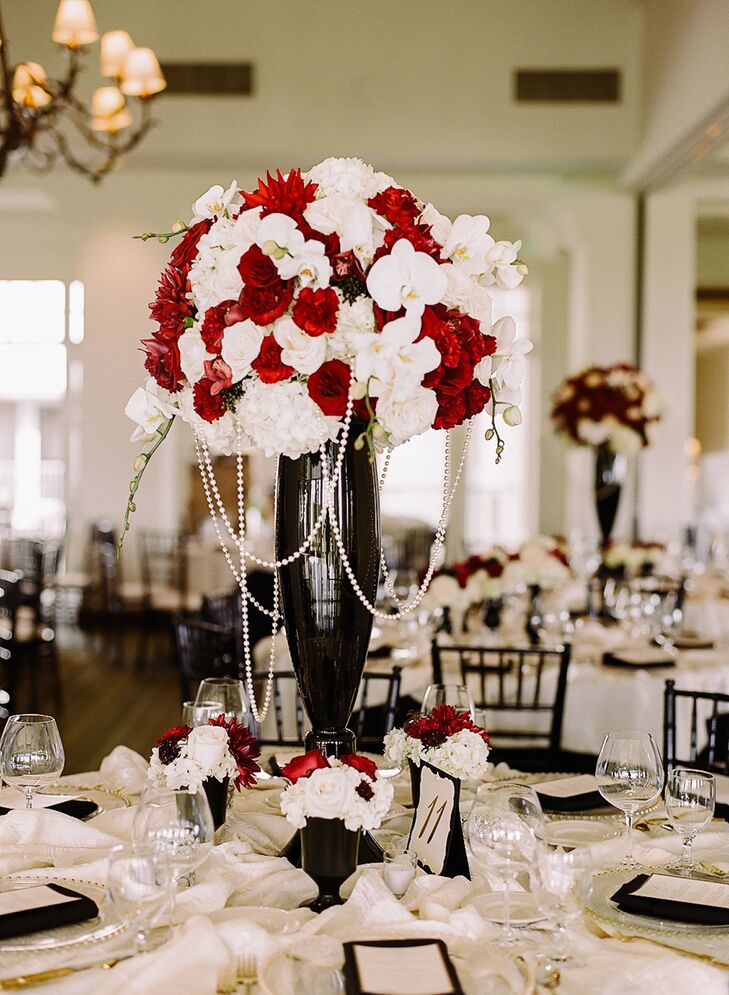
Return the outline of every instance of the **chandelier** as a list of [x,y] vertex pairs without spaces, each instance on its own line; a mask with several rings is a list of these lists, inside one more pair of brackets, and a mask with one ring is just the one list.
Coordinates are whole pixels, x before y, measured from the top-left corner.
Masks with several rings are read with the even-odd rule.
[[125,30],[113,30],[102,35],[100,49],[101,75],[113,81],[94,90],[89,107],[75,94],[87,48],[100,38],[90,0],[60,0],[51,37],[61,46],[66,60],[65,75],[60,79],[50,78],[40,63],[28,61],[12,65],[2,15],[2,4],[0,0],[0,178],[12,158],[37,171],[46,172],[60,161],[97,183],[113,168],[118,160],[141,142],[153,124],[150,108],[151,99],[167,86],[153,49],[137,47]]

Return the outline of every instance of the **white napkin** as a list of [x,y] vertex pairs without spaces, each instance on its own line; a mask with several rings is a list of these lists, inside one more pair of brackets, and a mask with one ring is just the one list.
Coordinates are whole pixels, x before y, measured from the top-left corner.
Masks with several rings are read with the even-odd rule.
[[33,867],[52,866],[66,866],[85,863],[107,854],[120,841],[115,837],[104,833],[91,826],[64,814],[46,809],[13,811],[0,818],[0,876]]
[[102,760],[100,767],[100,773],[103,784],[111,791],[117,791],[130,795],[141,794],[147,785],[148,763],[146,759],[136,752],[125,746],[121,745],[114,748],[109,755]]

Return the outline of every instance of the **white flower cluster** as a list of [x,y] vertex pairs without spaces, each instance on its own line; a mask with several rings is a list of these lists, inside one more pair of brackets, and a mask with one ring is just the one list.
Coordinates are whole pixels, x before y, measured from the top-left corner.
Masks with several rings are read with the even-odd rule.
[[[424,387],[424,377],[441,367],[442,357],[432,336],[421,336],[424,308],[441,304],[479,322],[481,334],[497,338],[496,353],[474,363],[473,382],[495,389],[496,411],[511,425],[520,423],[520,387],[531,342],[517,339],[514,321],[505,317],[492,326],[490,287],[516,288],[527,271],[518,258],[521,243],[494,240],[487,216],[460,215],[452,222],[429,205],[420,205],[389,176],[354,158],[329,158],[302,174],[303,182],[317,185],[301,215],[243,207],[237,184],[216,185],[194,202],[192,223],[210,221],[210,229],[199,237],[196,253],[184,277],[193,314],[175,343],[183,378],[174,392],[146,387],[137,391],[125,410],[138,426],[132,438],[150,440],[162,422],[177,413],[215,450],[229,453],[235,444],[235,419],[248,441],[268,453],[296,457],[337,436],[343,412],[325,412],[307,381],[333,359],[345,363],[351,370],[350,396],[376,399],[375,439],[380,446],[398,445],[434,426],[440,402],[436,387]],[[239,319],[226,312],[221,344],[200,334],[210,308],[239,306],[246,293],[242,257],[252,249],[270,265],[287,290],[273,308],[252,312],[247,302]],[[336,327],[312,334],[299,321],[294,309],[303,289],[337,295]],[[404,226],[383,254],[386,234],[398,226],[395,208],[373,209],[367,201],[379,195],[389,198],[403,193],[420,213],[407,222],[430,227],[436,253],[423,251],[417,239],[426,237]],[[335,277],[332,249],[324,246],[326,236],[337,236],[340,257],[354,257],[359,268],[360,296],[353,300]],[[276,378],[262,376],[254,364],[265,352],[268,359],[280,347],[280,362],[291,371]],[[225,404],[201,417],[196,385],[203,385],[200,395],[215,398],[228,387],[237,389]],[[384,312],[405,314],[375,328],[375,304]],[[269,285],[251,285],[265,296]]]
[[568,583],[572,576],[569,568],[555,552],[559,552],[554,538],[547,536],[537,536],[523,544],[516,559],[511,560],[506,564],[503,577],[505,587],[510,590],[537,585],[544,590],[552,590]]
[[629,573],[638,573],[645,565],[654,569],[667,558],[665,547],[658,543],[650,543],[634,544],[619,541],[610,543],[603,553],[603,562],[609,569],[623,568]]
[[395,728],[384,737],[385,756],[394,766],[405,767],[410,760],[418,767],[423,760],[459,779],[481,780],[488,773],[490,748],[479,734],[470,730],[462,730],[447,738],[444,743],[436,747],[424,747],[421,740],[410,736],[401,728]]
[[180,755],[169,764],[163,764],[159,757],[159,749],[155,747],[151,755],[148,775],[152,783],[173,789],[188,788],[193,791],[198,790],[207,778],[214,778],[222,782],[226,777],[235,778],[238,773],[237,765],[228,747],[229,739],[226,729],[220,726],[207,725],[193,728],[186,740],[181,740],[179,744]]
[[[299,829],[304,827],[308,818],[341,819],[348,830],[377,830],[390,807],[394,793],[394,788],[390,780],[369,777],[365,774],[332,758],[328,758],[330,766],[317,769],[288,786],[281,795],[281,809],[289,823]],[[361,794],[356,790],[362,786],[366,790]],[[371,792],[371,798],[364,797]]]

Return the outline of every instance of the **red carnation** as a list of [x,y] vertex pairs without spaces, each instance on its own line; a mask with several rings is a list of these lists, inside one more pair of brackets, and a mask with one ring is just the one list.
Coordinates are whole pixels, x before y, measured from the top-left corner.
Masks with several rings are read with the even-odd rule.
[[247,726],[239,722],[235,716],[226,721],[225,716],[222,714],[209,720],[209,725],[220,726],[226,729],[228,733],[228,749],[236,764],[239,773],[234,780],[234,787],[239,790],[243,787],[252,787],[256,782],[254,774],[260,771],[260,766],[256,761],[260,754],[256,741]]
[[339,300],[335,291],[330,288],[312,289],[304,286],[301,290],[292,312],[292,318],[297,325],[311,336],[317,337],[325,333],[333,333],[336,329]]
[[239,273],[245,285],[260,288],[278,285],[282,282],[274,263],[270,257],[264,254],[260,248],[254,244],[242,255],[237,267]]
[[406,189],[391,186],[368,200],[368,206],[390,222],[402,228],[409,228],[413,226],[416,220],[421,213],[414,195]]
[[328,761],[321,749],[314,749],[294,758],[281,768],[281,774],[293,784],[302,777],[310,775],[314,770],[331,767]]
[[185,329],[186,319],[194,315],[194,308],[187,296],[188,286],[186,274],[179,271],[172,266],[168,266],[162,273],[159,286],[155,296],[155,300],[149,306],[152,319],[160,324],[158,334],[166,338],[177,339]]
[[465,395],[466,409],[467,417],[471,418],[479,414],[485,407],[491,397],[491,392],[489,388],[483,385],[475,378],[472,383],[466,388]]
[[348,754],[340,757],[340,762],[355,769],[373,780],[377,778],[377,765],[370,759],[361,755],[355,754]]
[[225,318],[227,311],[237,302],[229,300],[207,309],[200,330],[201,336],[208,352],[214,354],[219,354],[221,350],[224,331],[226,326]]
[[404,237],[411,242],[415,250],[429,255],[440,263],[444,262],[441,256],[442,247],[432,236],[430,226],[419,224],[404,228],[393,228],[385,233],[383,246],[378,249],[373,258],[373,262],[382,256],[390,252],[397,241]]
[[229,388],[232,384],[232,371],[229,365],[223,360],[221,356],[217,356],[213,361],[204,361],[204,368],[205,376],[213,383],[210,392],[212,396],[218,395],[224,389]]
[[210,380],[205,377],[195,383],[193,390],[193,405],[195,410],[200,417],[209,422],[214,422],[226,412],[224,400],[220,393],[213,393],[214,383]]
[[187,272],[191,264],[198,255],[198,243],[202,235],[207,233],[212,225],[212,219],[202,219],[187,230],[177,244],[170,258],[170,264],[174,267]]
[[252,363],[252,367],[258,374],[261,382],[269,384],[287,380],[294,372],[293,368],[283,363],[281,359],[282,348],[276,340],[273,335],[266,335],[263,340],[258,356]]
[[282,213],[299,220],[303,220],[303,213],[307,205],[314,201],[317,184],[313,182],[304,182],[299,169],[289,171],[285,179],[279,169],[274,177],[268,171],[265,180],[259,178],[257,189],[251,193],[243,192],[242,196],[246,208],[262,207],[261,218],[273,213]]
[[159,332],[154,334],[151,338],[142,340],[141,343],[146,353],[145,368],[161,387],[171,392],[176,392],[182,388],[182,375],[179,350],[176,339],[163,338]]
[[231,324],[248,318],[258,325],[267,325],[285,313],[289,306],[293,297],[293,281],[285,282],[280,280],[266,287],[245,286],[240,296],[239,303],[230,309],[226,317],[226,324]]
[[322,364],[317,371],[310,375],[307,385],[308,393],[317,404],[325,415],[342,417],[346,411],[351,374],[350,369],[345,363],[339,360],[332,360]]

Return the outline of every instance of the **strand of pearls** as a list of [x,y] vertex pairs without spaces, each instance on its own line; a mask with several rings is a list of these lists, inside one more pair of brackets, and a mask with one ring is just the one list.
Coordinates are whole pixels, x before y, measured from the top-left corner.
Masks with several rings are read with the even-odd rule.
[[472,429],[472,422],[469,421],[462,453],[452,489],[448,492],[448,484],[450,469],[450,449],[448,436],[446,437],[444,502],[442,511],[431,552],[429,565],[424,579],[410,603],[391,613],[379,610],[371,603],[362,590],[355,575],[343,544],[341,533],[332,501],[329,506],[329,516],[340,558],[351,585],[359,600],[374,617],[384,621],[394,622],[413,612],[418,606],[427,592],[435,567],[435,563],[444,542],[451,505],[463,471]]

